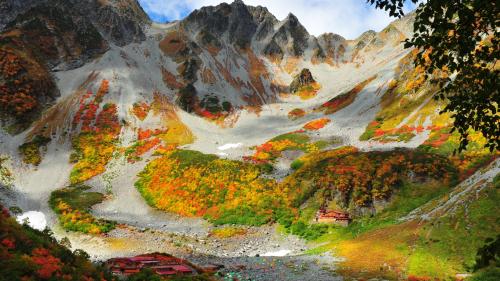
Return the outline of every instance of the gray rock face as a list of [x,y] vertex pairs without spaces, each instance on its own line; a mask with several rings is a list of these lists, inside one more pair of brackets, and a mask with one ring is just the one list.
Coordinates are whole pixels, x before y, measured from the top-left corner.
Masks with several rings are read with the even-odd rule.
[[254,20],[258,25],[258,27],[255,35],[254,36],[255,41],[261,41],[272,35],[275,27],[279,22],[274,15],[269,12],[267,8],[260,6],[255,7],[249,6],[248,8],[253,16]]
[[73,21],[88,25],[90,24],[94,26],[104,38],[114,44],[121,46],[134,42],[144,41],[145,37],[143,30],[143,26],[150,23],[149,19],[136,0],[110,0],[106,1],[94,0],[5,0],[0,3],[0,31],[19,23],[16,18],[30,11],[33,13],[33,9],[56,8],[60,10],[63,15],[71,17]]
[[[28,49],[37,50],[33,53],[40,54],[37,58],[40,62],[46,64],[51,70],[58,66],[67,69],[77,67],[94,58],[96,55],[104,53],[108,48],[108,44],[95,27],[87,18],[76,16],[62,7],[57,5],[53,6],[47,5],[37,5],[18,15],[15,20],[10,23],[6,26],[6,30],[16,30],[19,34],[23,44],[19,44],[19,39],[13,40],[12,43],[18,45],[19,50],[27,47],[26,53],[32,53]],[[7,42],[11,41],[7,35],[0,40]]]
[[355,50],[359,50],[363,48],[369,44],[372,40],[374,40],[377,35],[377,34],[375,31],[371,30],[369,30],[360,35],[355,41],[357,42],[355,46]]
[[235,1],[231,6],[233,11],[230,16],[229,21],[228,31],[229,37],[233,43],[242,48],[247,47],[251,42],[251,40],[257,29],[258,23],[255,22],[253,17],[247,7],[240,1]]
[[183,27],[194,33],[199,32],[203,32],[212,36],[221,38],[225,36],[231,44],[234,44],[238,47],[243,48],[248,47],[251,42],[253,35],[256,33],[259,23],[246,5],[241,1],[235,1],[231,5],[224,3],[214,7],[212,6],[202,8],[191,13],[182,23]]
[[341,56],[342,56],[344,51],[347,44],[346,39],[339,35],[331,33],[325,33],[318,37],[318,44],[323,51],[326,57],[332,58],[334,61],[338,61]]
[[[230,4],[223,3],[217,6],[204,7],[191,13],[181,24],[185,29],[194,34],[201,32],[217,38],[226,38],[227,41],[239,48],[245,48],[250,46],[253,42],[258,42],[264,45],[264,54],[268,55],[277,56],[281,58],[286,54],[293,56],[301,56],[309,46],[309,42],[312,37],[294,15],[290,14],[283,22],[279,22],[266,8],[259,6],[255,7],[247,6],[241,1],[237,0]],[[318,47],[316,43],[313,47]]]
[[281,58],[286,54],[293,56],[302,56],[308,47],[308,42],[310,37],[311,37],[307,31],[301,23],[298,20],[295,15],[289,14],[273,36],[270,43],[266,46],[265,53],[266,55],[270,55],[277,56]]
[[[121,0],[120,2],[125,2],[118,7],[107,5],[98,6],[95,13],[91,14],[91,20],[101,32],[105,38],[120,46],[126,45],[133,42],[139,42],[145,40],[145,35],[143,31],[143,26],[149,23],[149,19],[136,0]],[[75,1],[81,4],[86,1]]]
[[230,4],[225,3],[215,6],[204,7],[193,12],[179,23],[182,29],[195,38],[196,42],[203,46],[211,45],[220,48],[226,44],[230,44],[237,49],[253,48],[256,53],[280,60],[286,57],[296,57],[311,56],[317,62],[324,62],[328,59],[332,61],[337,61],[339,57],[343,55],[347,42],[343,37],[333,34],[325,34],[317,38],[309,34],[305,27],[301,24],[295,15],[290,14],[281,22],[264,7],[258,6],[246,6],[241,0],[237,0]]
[[325,33],[318,37],[318,43],[324,51],[328,53],[332,52],[333,53],[338,46],[346,43],[346,39],[343,37],[337,34],[329,33]]
[[0,31],[3,31],[6,25],[14,20],[20,13],[24,13],[34,5],[40,2],[40,0],[2,0],[0,3]]

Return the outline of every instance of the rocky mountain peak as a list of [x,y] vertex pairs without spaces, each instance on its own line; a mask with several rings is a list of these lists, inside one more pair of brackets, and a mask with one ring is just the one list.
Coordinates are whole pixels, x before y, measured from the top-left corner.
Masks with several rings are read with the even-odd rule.
[[364,43],[371,41],[377,34],[378,33],[373,30],[369,30],[364,32],[354,41],[361,42],[366,42]]
[[235,0],[230,4],[233,6],[246,6],[245,3],[241,0]]
[[283,20],[282,28],[286,28],[292,35],[299,34],[299,33],[305,35],[309,36],[309,34],[305,27],[303,26],[295,15],[291,13],[289,13],[287,17]]
[[332,42],[341,42],[347,40],[342,36],[337,34],[331,33],[323,33],[325,34],[321,34],[318,38],[318,40],[320,40]]
[[275,16],[271,13],[269,11],[266,7],[258,6],[248,6],[248,8],[250,12],[253,16],[256,23],[261,24],[265,22],[269,22],[273,24],[273,25],[278,23],[279,22]]
[[194,34],[202,32],[218,38],[222,38],[226,37],[230,43],[234,43],[240,47],[246,47],[250,42],[257,29],[258,25],[248,7],[241,1],[235,1],[231,4],[223,3],[217,6],[208,6],[194,11],[185,19],[180,24],[189,31]]
[[363,48],[368,45],[369,45],[370,42],[376,38],[377,34],[376,32],[372,30],[368,30],[360,35],[357,39],[353,40],[356,42],[355,45],[355,50],[359,50]]
[[185,19],[180,24],[193,35],[200,33],[208,34],[219,39],[224,39],[240,48],[245,48],[251,45],[253,41],[264,41],[265,49],[265,53],[269,55],[277,55],[281,57],[285,54],[296,56],[302,55],[307,47],[310,36],[305,27],[301,24],[296,16],[290,13],[282,22],[278,21],[275,16],[270,13],[267,8],[259,6],[247,6],[243,2],[238,0],[231,3],[232,4],[223,3],[216,6],[208,6],[194,11]]
[[308,46],[308,41],[310,37],[309,33],[305,28],[299,21],[296,16],[290,13],[281,24],[281,25],[275,34],[273,38],[273,42],[271,42],[270,46],[277,45],[281,50],[281,55],[287,53],[293,56],[299,56],[303,55]]
[[290,12],[287,16],[284,21],[291,24],[291,25],[295,25],[300,24],[300,23],[298,19],[294,14]]

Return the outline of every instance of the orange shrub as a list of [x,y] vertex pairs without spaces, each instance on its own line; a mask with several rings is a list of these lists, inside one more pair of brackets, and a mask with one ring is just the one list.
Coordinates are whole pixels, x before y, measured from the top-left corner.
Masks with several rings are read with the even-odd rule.
[[302,87],[297,90],[294,94],[298,96],[303,100],[311,99],[311,98],[315,97],[321,88],[321,86],[319,83],[315,82],[314,83]]
[[105,79],[103,79],[99,88],[95,96],[95,102],[97,103],[101,103],[104,96],[108,93],[109,89],[109,81]]
[[295,132],[278,136],[269,141],[268,141],[261,145],[255,147],[255,152],[252,156],[244,157],[244,161],[249,161],[255,163],[267,163],[271,162],[277,158],[280,157],[282,152],[288,150],[300,150],[306,152],[314,152],[320,149],[318,147],[315,143],[310,143],[310,138],[302,131]]
[[143,102],[139,103],[135,103],[133,104],[133,108],[132,110],[134,114],[139,120],[143,121],[147,116],[151,108],[147,103]]
[[321,119],[314,120],[304,125],[303,128],[309,130],[317,130],[321,129],[331,122],[331,120],[327,118],[319,118]]
[[36,109],[39,105],[39,101],[52,96],[52,91],[55,87],[48,71],[45,71],[44,67],[33,60],[26,60],[26,56],[18,50],[10,49],[5,46],[0,46],[0,53],[0,81],[0,112],[10,114],[14,117],[19,117],[28,113]]
[[293,120],[293,119],[297,119],[302,117],[305,116],[306,113],[303,109],[295,108],[288,113],[288,117]]
[[352,89],[349,92],[341,94],[331,99],[319,107],[319,110],[324,110],[326,114],[332,114],[346,107],[354,102],[356,97],[367,85],[377,77],[377,74],[364,81],[358,84]]
[[[116,148],[116,142],[121,131],[121,127],[117,113],[117,108],[115,104],[106,104],[101,108],[100,103],[105,94],[109,92],[109,84],[107,80],[103,80],[100,87],[93,100],[86,102],[92,94],[91,91],[81,99],[80,107],[73,120],[73,125],[76,129],[80,125],[80,133],[72,138],[72,142],[74,151],[70,157],[70,161],[76,164],[70,174],[70,183],[75,184],[80,183],[104,172],[107,164],[110,160]],[[99,109],[102,109],[98,114]]]
[[134,163],[136,160],[140,160],[140,157],[161,143],[161,140],[158,138],[151,138],[151,139],[140,141],[135,144],[131,147],[127,149],[125,154],[126,154],[128,162]]

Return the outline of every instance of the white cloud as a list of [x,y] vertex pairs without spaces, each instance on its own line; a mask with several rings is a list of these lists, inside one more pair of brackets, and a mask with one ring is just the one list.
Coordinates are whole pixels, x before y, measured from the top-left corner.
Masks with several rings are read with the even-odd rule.
[[[372,29],[378,31],[387,26],[395,18],[390,18],[385,11],[378,10],[373,7],[368,5],[365,0],[243,0],[248,5],[259,5],[264,6],[279,19],[285,18],[290,12],[297,16],[301,22],[311,34],[318,35],[327,32],[331,32],[339,34],[349,39],[355,38],[365,31]],[[139,0],[146,11],[171,20],[180,19],[193,10],[208,5],[216,5],[222,2],[231,2],[232,0],[227,1],[215,0]]]

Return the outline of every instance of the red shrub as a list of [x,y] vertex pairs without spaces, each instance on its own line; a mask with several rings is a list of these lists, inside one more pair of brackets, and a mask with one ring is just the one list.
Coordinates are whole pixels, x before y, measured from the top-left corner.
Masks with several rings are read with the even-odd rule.
[[35,264],[39,266],[39,268],[37,271],[37,275],[42,279],[48,279],[52,277],[57,273],[59,273],[62,267],[61,260],[51,255],[47,249],[43,248],[37,248],[32,251],[32,260]]
[[13,239],[5,238],[1,241],[0,245],[1,244],[8,249],[12,249],[15,248],[15,240]]

